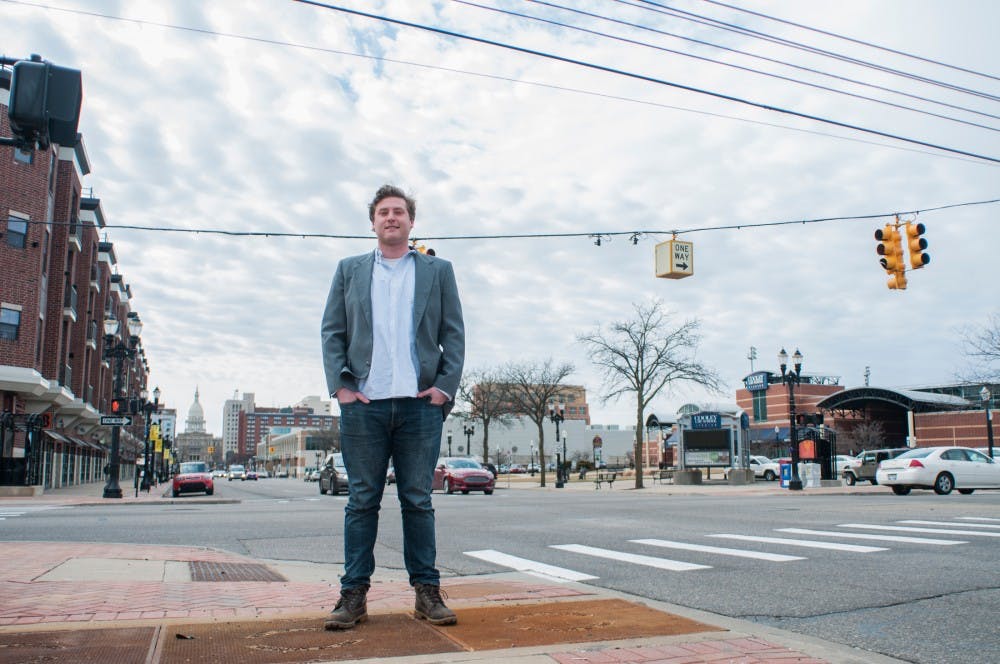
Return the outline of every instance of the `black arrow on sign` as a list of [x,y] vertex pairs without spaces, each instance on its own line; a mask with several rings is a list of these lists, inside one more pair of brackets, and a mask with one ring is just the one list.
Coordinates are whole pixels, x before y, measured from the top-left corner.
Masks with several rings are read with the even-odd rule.
[[688,264],[684,263],[679,263],[678,262],[677,267],[682,270],[687,270],[688,268]]

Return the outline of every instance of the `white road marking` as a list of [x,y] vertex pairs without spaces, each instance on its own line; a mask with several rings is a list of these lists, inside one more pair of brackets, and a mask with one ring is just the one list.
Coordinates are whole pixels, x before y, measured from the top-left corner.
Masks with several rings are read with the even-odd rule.
[[781,528],[776,531],[781,532],[818,536],[842,537],[851,539],[878,540],[907,543],[939,545],[944,545],[967,544],[968,542],[956,540],[949,540],[889,535],[882,535],[858,533],[845,533],[837,531],[825,531],[796,528]]
[[743,541],[753,541],[803,547],[864,553],[883,551],[889,550],[885,548],[846,544],[842,544],[819,541],[757,536],[752,536],[733,534],[713,534],[707,536],[712,537],[735,539]]
[[739,557],[757,559],[775,562],[784,562],[802,560],[806,559],[804,557],[747,550],[709,546],[690,543],[653,539],[629,540],[636,543],[660,547],[711,553]]
[[957,517],[963,520],[982,521],[995,522],[1000,522],[1000,518],[982,517]]
[[566,545],[551,545],[550,548],[603,558],[617,560],[672,571],[687,571],[699,569],[710,569],[711,566],[702,565],[667,559],[628,553],[574,544]]
[[996,525],[989,524],[969,523],[961,523],[921,520],[901,520],[896,523],[919,525],[926,525],[952,527],[966,527],[973,528],[996,529],[1000,529],[1000,524]]
[[877,525],[851,523],[847,524],[839,524],[838,527],[846,528],[867,529],[910,532],[959,535],[964,536],[973,536],[1000,537],[1000,533],[948,529],[940,528],[925,528],[901,526]]
[[479,559],[523,572],[536,574],[544,577],[561,581],[581,581],[597,579],[598,577],[585,574],[571,570],[546,564],[540,562],[518,557],[493,550],[466,551],[464,554]]

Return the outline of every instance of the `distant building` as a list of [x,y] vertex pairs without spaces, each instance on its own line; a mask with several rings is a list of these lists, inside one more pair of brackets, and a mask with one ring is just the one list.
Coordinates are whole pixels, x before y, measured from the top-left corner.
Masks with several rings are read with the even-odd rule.
[[[244,399],[239,414],[239,427],[236,460],[244,462],[256,456],[258,445],[267,441],[269,436],[286,434],[298,429],[334,430],[338,428],[339,416],[324,414],[329,412],[330,408],[328,403],[311,401],[318,406],[326,413],[314,413],[314,407],[302,405],[291,407],[276,408],[270,407],[258,407],[253,401],[253,394],[244,394]],[[307,398],[302,401],[309,403],[311,398]]]
[[199,390],[196,388],[193,402],[189,409],[184,432],[176,435],[173,447],[175,462],[194,461],[206,461],[216,467],[223,466],[222,439],[211,435],[205,431],[205,425],[204,412],[199,400]]

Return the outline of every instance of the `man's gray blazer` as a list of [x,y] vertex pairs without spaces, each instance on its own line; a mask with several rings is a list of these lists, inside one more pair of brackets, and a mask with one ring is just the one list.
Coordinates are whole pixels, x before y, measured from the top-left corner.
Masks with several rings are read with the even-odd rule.
[[[413,314],[417,368],[418,392],[433,386],[456,398],[463,368],[465,347],[463,315],[452,264],[445,260],[415,252],[415,284]],[[338,265],[329,294],[322,322],[321,333],[323,359],[329,395],[333,396],[341,386],[357,391],[360,380],[367,377],[371,366],[373,339],[371,288],[374,257],[373,251],[366,254],[345,258]],[[445,414],[452,409],[448,403]]]

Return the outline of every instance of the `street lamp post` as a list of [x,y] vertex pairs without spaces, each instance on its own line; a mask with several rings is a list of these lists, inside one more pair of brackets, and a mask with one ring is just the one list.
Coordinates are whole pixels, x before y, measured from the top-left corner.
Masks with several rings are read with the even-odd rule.
[[[113,402],[121,398],[124,360],[131,358],[135,355],[142,324],[138,317],[133,316],[128,318],[127,325],[128,339],[121,341],[117,340],[121,321],[110,317],[104,321],[105,342],[104,349],[104,358],[114,360],[112,395]],[[119,484],[120,448],[120,424],[112,426],[111,446],[108,463],[108,477],[103,493],[103,498],[122,498],[123,494]]]
[[450,458],[452,455],[452,432],[449,428],[447,435],[448,455]]
[[[556,444],[558,444],[560,437],[560,425],[564,420],[564,405],[561,403],[557,405],[551,402],[549,405],[549,419],[555,424],[556,430]],[[555,488],[564,488],[565,481],[563,467],[565,460],[565,442],[563,452],[562,459],[557,452],[557,466],[556,470],[557,474]]]
[[788,486],[789,490],[802,490],[803,486],[798,471],[799,455],[796,426],[796,415],[794,395],[794,385],[801,383],[801,369],[803,356],[797,348],[792,358],[794,365],[794,371],[790,371],[787,366],[788,358],[787,353],[783,347],[778,356],[782,380],[788,386],[791,450],[791,476]]
[[471,436],[475,434],[475,429],[473,425],[469,425],[465,424],[463,427],[463,432],[467,439],[466,450],[471,452]]
[[984,406],[986,414],[987,435],[988,447],[988,453],[991,459],[993,458],[994,443],[994,439],[991,410],[990,408],[991,392],[987,387],[983,386],[979,393]]
[[533,477],[535,473],[534,454],[534,443],[532,442],[530,446],[529,463],[529,474]]
[[142,399],[145,418],[144,429],[145,427],[145,440],[142,488],[143,491],[149,491],[153,481],[152,473],[153,471],[153,465],[150,460],[151,449],[150,430],[150,422],[152,414],[158,412],[160,392],[160,388],[156,387],[153,392],[154,402],[148,402],[148,393],[144,387],[140,393]]

